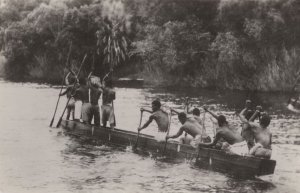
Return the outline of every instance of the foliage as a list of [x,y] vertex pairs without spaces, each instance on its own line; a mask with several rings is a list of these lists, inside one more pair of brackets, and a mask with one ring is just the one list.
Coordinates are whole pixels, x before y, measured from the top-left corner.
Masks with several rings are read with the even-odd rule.
[[227,88],[236,89],[267,90],[288,90],[295,80],[296,73],[300,70],[299,60],[300,52],[300,17],[299,13],[300,3],[296,0],[213,0],[191,0],[187,1],[177,0],[79,0],[11,0],[4,6],[0,7],[0,47],[7,60],[5,67],[6,78],[17,80],[29,80],[53,82],[59,80],[63,75],[63,70],[70,42],[72,43],[71,65],[76,69],[86,52],[89,58],[83,72],[87,73],[91,70],[92,56],[97,52],[95,56],[95,68],[96,74],[103,75],[111,68],[116,68],[120,75],[124,72],[135,73],[152,84]]

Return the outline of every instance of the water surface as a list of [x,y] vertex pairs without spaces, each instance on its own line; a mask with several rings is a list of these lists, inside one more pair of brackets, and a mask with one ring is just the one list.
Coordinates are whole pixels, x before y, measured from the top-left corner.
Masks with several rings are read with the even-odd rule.
[[[179,110],[183,109],[183,102],[187,96],[196,107],[206,104],[215,112],[225,114],[231,123],[239,127],[240,123],[234,112],[243,109],[245,98],[251,98],[255,104],[260,104],[272,115],[271,130],[274,136],[273,152],[272,159],[278,161],[274,175],[253,179],[239,179],[220,173],[197,168],[188,161],[161,161],[148,156],[135,154],[129,149],[100,145],[92,145],[83,140],[64,135],[61,129],[49,128],[48,126],[52,117],[59,89],[45,85],[14,83],[0,81],[0,118],[1,122],[0,137],[0,191],[4,193],[52,193],[56,192],[63,193],[71,193],[112,192],[116,193],[153,192],[175,193],[186,192],[190,193],[199,192],[300,192],[300,116],[289,112],[284,105],[288,96],[281,94],[207,91],[203,90],[175,90],[140,88],[117,88],[117,99],[115,103],[115,108],[118,128],[135,131],[138,125],[139,117],[139,107],[144,106],[149,106],[154,98],[160,98],[163,104],[174,107]],[[180,126],[177,117],[172,117],[171,133],[175,133]],[[154,123],[142,132],[152,135],[157,130]],[[55,121],[59,118],[66,100],[63,96],[61,101]],[[212,135],[212,123],[208,115],[206,115],[206,124],[208,132]],[[149,117],[146,113],[143,117],[143,123]]]

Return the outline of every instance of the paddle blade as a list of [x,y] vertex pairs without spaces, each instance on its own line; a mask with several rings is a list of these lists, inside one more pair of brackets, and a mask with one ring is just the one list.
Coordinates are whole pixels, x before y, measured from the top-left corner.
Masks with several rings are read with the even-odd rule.
[[49,126],[52,127],[54,120],[54,116],[51,121]]
[[61,116],[56,126],[56,128],[59,128],[62,120],[62,118]]

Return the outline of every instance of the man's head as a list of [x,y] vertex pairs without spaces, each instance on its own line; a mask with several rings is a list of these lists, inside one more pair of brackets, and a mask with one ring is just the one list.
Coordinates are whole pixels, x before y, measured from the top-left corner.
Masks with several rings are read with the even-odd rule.
[[182,112],[178,114],[178,118],[181,123],[184,124],[187,118],[186,114],[183,112]]
[[200,110],[198,108],[194,108],[192,112],[193,115],[200,116]]
[[266,113],[262,113],[260,120],[260,125],[263,127],[268,127],[270,123],[271,119],[269,115]]
[[152,111],[156,111],[160,109],[161,105],[160,101],[158,100],[154,100],[152,103]]
[[76,78],[72,76],[68,78],[69,84],[74,84],[76,80]]
[[223,115],[219,115],[217,119],[218,121],[218,125],[221,127],[225,125],[226,123],[227,125],[227,121],[225,116]]

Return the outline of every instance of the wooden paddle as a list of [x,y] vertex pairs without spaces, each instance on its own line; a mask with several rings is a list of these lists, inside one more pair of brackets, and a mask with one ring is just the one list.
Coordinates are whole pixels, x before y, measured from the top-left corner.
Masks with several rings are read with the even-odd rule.
[[[137,147],[140,133],[140,130],[138,130],[137,138],[134,146],[133,147],[135,150]],[[140,128],[142,121],[143,111],[141,111],[140,115],[140,119],[138,128]]]
[[[170,127],[171,123],[172,111],[169,116],[169,122],[168,126],[167,135],[165,136],[169,136]],[[163,154],[165,154],[167,143],[168,139],[166,137],[163,151]]]
[[[62,80],[61,87],[58,98],[55,109],[52,119],[49,126],[52,127],[54,121],[58,106],[60,99],[64,84],[65,79],[68,73],[65,75],[64,75]],[[71,41],[68,54],[66,64],[64,68],[64,72],[68,67],[69,59],[71,52],[72,47],[72,43]]]
[[[68,105],[71,98],[72,97],[68,98],[68,100],[61,116],[56,126],[57,129],[60,125],[64,114],[66,110]],[[82,68],[87,56],[87,55],[86,53],[83,59],[80,67],[77,74],[76,75],[76,79],[77,79],[80,73]],[[77,83],[75,80],[75,84],[74,82],[72,89],[73,91]]]

